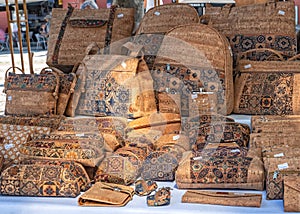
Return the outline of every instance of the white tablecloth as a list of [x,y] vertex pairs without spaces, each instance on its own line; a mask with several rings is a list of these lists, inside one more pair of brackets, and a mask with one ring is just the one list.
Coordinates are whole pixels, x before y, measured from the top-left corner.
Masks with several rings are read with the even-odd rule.
[[189,214],[202,213],[200,214],[211,213],[262,213],[266,214],[275,213],[283,213],[283,200],[265,200],[265,191],[251,191],[237,190],[242,192],[261,193],[263,194],[263,200],[260,208],[237,207],[227,206],[181,203],[181,198],[186,190],[180,190],[176,188],[175,182],[158,182],[158,187],[168,186],[174,188],[171,192],[171,205],[160,207],[148,207],[146,203],[146,197],[134,196],[132,201],[131,201],[124,207],[81,207],[77,205],[78,198],[50,198],[28,197],[22,197],[0,196],[0,214],[58,214],[106,214],[114,214],[119,213],[130,214],[135,213],[142,214],[146,213],[153,214],[159,213],[160,214]]

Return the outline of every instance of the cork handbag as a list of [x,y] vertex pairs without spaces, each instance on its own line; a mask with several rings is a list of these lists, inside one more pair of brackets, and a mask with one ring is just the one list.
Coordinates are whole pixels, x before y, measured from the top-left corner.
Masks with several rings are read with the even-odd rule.
[[120,147],[124,145],[125,131],[126,126],[127,128],[127,119],[119,117],[77,117],[75,118],[67,118],[63,120],[57,130],[56,134],[65,134],[82,135],[99,134],[103,136],[106,146],[110,147],[113,151]]
[[74,92],[74,102],[73,104],[77,106],[76,113],[78,115],[93,116],[113,116],[129,118],[136,118],[148,115],[156,111],[156,106],[153,85],[153,81],[148,68],[144,60],[141,58],[136,57],[143,47],[135,45],[129,42],[123,45],[125,52],[128,51],[128,55],[119,55],[115,54],[107,55],[87,55],[83,60],[84,65],[78,67],[83,72],[81,82],[80,90]]
[[300,148],[287,146],[273,146],[271,147],[264,147],[264,149],[262,151],[262,157],[265,158],[276,158],[284,157],[291,158],[299,156],[300,152]]
[[[215,29],[199,23],[178,26],[167,32],[160,47],[151,72],[154,80],[154,88],[158,91],[164,91],[167,89],[173,94],[181,95],[181,114],[184,116],[191,116],[196,113],[194,103],[198,103],[198,109],[199,113],[218,113],[223,115],[227,115],[231,113],[233,109],[233,96],[234,92],[233,81],[232,61],[231,48],[226,38]],[[201,100],[205,105],[200,102]]]
[[[205,14],[205,18],[209,17],[208,24],[216,29],[227,37],[233,52],[234,66],[235,67],[238,54],[245,51],[257,48],[272,48],[288,56],[294,56],[296,53],[296,48],[295,15],[295,5],[293,1],[277,1],[269,0],[264,4],[259,4],[245,5],[241,7],[230,4],[220,7],[206,7]],[[259,52],[255,53],[251,56],[251,60],[262,60],[272,55],[272,52],[267,51],[265,52]]]
[[60,131],[77,131],[88,132],[88,130],[92,131],[95,130],[99,130],[101,133],[112,134],[118,137],[123,138],[124,138],[125,134],[125,129],[127,126],[128,121],[127,118],[121,117],[78,117],[74,118],[68,117],[61,121],[60,126],[57,130]]
[[252,120],[251,124],[253,125],[253,133],[266,133],[264,134],[273,133],[283,134],[286,133],[294,133],[298,131],[300,122],[299,117],[298,115],[284,115],[286,116],[278,115],[262,115],[260,119],[256,118]]
[[91,186],[92,181],[88,175],[86,170],[87,168],[82,166],[82,164],[72,161],[68,161],[48,160],[38,160],[26,159],[28,160],[24,160],[18,165],[32,165],[34,166],[29,166],[34,168],[35,164],[37,167],[42,166],[47,166],[50,168],[53,166],[57,166],[65,168],[69,170],[72,175],[72,180],[78,183],[81,192],[87,191]]
[[[57,103],[58,99],[60,82],[59,77],[55,72],[47,74],[24,74],[22,70],[20,74],[15,72],[16,68],[10,68],[6,71],[5,78],[5,90],[6,95],[5,114],[7,115],[26,116],[53,115],[57,115]],[[12,69],[13,69],[13,72],[8,72]]]
[[178,168],[175,175],[176,183],[179,189],[189,188],[193,189],[200,188],[214,188],[223,189],[221,188],[230,189],[246,189],[263,190],[265,177],[264,172],[264,168],[261,159],[256,157],[248,157],[212,156],[206,156],[194,157],[191,155],[187,155],[179,164]]
[[[0,173],[1,173],[4,163],[4,157],[1,153],[0,155]],[[0,140],[0,144],[2,144],[4,139],[4,138],[1,137]]]
[[[246,58],[237,61],[237,69],[238,74],[235,79],[235,92],[234,113],[260,115],[284,115],[299,114],[300,99],[299,98],[300,90],[299,92],[300,76],[300,60],[299,62],[300,55],[297,55],[286,60],[284,60],[281,54],[269,49],[254,49],[246,52]],[[248,53],[262,52],[267,50],[270,52],[275,53],[276,57],[270,60],[260,61],[256,61],[247,59]]]
[[77,63],[82,61],[86,54],[85,50],[92,42],[96,42],[101,49],[105,48],[105,52],[109,53],[111,43],[130,37],[133,30],[134,22],[134,12],[133,8],[118,8],[117,6],[113,6],[109,9],[107,8],[103,8],[96,10],[89,9],[79,10],[69,5],[68,9],[54,8],[52,13],[47,60],[47,65],[58,68],[67,73],[71,72],[73,68]]

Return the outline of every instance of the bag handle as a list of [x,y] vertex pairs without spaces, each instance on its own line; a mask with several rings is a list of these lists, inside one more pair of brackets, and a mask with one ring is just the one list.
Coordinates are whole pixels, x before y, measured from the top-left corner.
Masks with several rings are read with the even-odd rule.
[[51,70],[52,71],[51,74],[53,74],[55,76],[56,80],[56,85],[55,90],[53,94],[53,95],[57,101],[59,92],[60,84],[60,80],[59,73],[62,73],[63,75],[63,72],[56,68],[52,67],[46,67],[42,69],[40,73],[43,74],[43,73],[46,74],[47,72],[47,70]]
[[19,70],[22,74],[26,74],[25,73],[21,68],[17,67],[13,67],[15,66],[8,68],[5,73],[5,80],[3,93],[6,93],[8,81],[7,83],[7,76],[9,71],[12,70],[14,74],[15,73],[16,73],[15,69]]
[[273,49],[265,48],[254,48],[256,49],[251,49],[241,53],[242,54],[239,54],[237,61],[240,61],[242,57],[243,56],[244,56],[250,53],[256,52],[260,52],[267,51],[271,52],[281,61],[285,61],[284,58],[281,53]]

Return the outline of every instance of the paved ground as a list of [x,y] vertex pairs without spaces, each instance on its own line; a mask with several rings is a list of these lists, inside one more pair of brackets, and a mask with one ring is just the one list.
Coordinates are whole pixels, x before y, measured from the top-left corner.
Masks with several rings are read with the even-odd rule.
[[[7,51],[0,51],[0,114],[3,114],[5,107],[5,99],[6,95],[3,92],[4,87],[5,75],[6,71],[11,67],[12,67],[12,63],[11,56],[10,52],[6,50]],[[35,73],[39,73],[42,68],[47,67],[46,60],[47,55],[47,51],[43,50],[32,50],[33,56],[33,68]],[[23,55],[24,67],[25,73],[30,73],[29,66],[28,54],[26,49],[24,50],[23,51]],[[18,50],[16,48],[14,51],[14,56],[15,66],[19,67],[20,68],[22,67],[21,62],[21,56]]]

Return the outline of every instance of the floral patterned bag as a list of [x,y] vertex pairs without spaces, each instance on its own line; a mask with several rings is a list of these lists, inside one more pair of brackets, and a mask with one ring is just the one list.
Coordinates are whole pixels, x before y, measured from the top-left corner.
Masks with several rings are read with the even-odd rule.
[[24,163],[16,165],[12,165],[4,170],[1,175],[0,191],[2,195],[21,196],[36,196],[59,197],[75,197],[79,195],[81,190],[85,191],[90,184],[90,181],[87,174],[83,167],[79,164],[74,162],[48,162],[40,161],[42,162],[28,163]]

